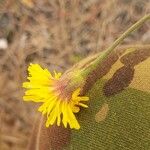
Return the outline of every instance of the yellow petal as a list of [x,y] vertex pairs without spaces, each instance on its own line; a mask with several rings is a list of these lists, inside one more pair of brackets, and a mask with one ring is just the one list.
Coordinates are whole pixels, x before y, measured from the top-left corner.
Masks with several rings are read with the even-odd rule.
[[86,104],[80,103],[77,105],[84,107],[84,108],[88,108],[88,106]]
[[79,88],[75,90],[72,95],[72,99],[75,99],[77,96],[78,98],[78,96],[80,93],[81,89]]
[[80,126],[76,118],[71,109],[69,105],[68,106],[67,110],[68,112],[68,120],[70,124],[71,129],[72,128],[79,129],[80,127]]

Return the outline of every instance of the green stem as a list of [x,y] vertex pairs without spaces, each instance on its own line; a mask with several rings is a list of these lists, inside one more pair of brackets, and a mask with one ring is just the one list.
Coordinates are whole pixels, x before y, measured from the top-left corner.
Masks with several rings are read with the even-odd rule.
[[101,53],[95,60],[91,65],[90,67],[86,68],[84,69],[86,70],[82,70],[82,75],[86,75],[85,76],[91,72],[93,70],[102,62],[108,57],[110,53],[112,53],[117,46],[121,43],[122,43],[124,39],[128,36],[134,31],[141,27],[146,21],[150,19],[150,14],[146,15],[134,24],[126,31],[116,40],[115,40],[113,44],[104,51],[104,53]]

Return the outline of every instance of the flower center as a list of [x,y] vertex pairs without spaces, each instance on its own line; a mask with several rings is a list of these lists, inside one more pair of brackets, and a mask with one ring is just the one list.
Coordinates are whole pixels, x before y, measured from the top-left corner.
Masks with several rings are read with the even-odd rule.
[[68,87],[68,82],[70,81],[66,80],[58,80],[60,81],[56,80],[54,84],[54,90],[61,100],[65,100],[69,101],[71,99],[72,93],[70,89]]

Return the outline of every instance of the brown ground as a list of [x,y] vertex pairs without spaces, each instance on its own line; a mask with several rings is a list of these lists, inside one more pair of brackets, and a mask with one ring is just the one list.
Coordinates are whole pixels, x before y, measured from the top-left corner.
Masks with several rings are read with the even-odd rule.
[[[34,62],[38,63],[45,67],[47,67],[51,70],[55,69],[63,72],[63,71],[86,56],[104,49],[109,45],[124,31],[133,23],[150,11],[150,3],[146,0],[73,0],[0,0],[0,40],[5,39],[8,43],[8,48],[0,48],[0,125],[0,150],[25,150],[32,128],[34,122],[38,114],[36,110],[34,109],[38,107],[31,103],[24,103],[22,100],[23,91],[21,86],[26,77],[26,70],[29,63]],[[124,44],[146,44],[150,43],[150,24],[147,23],[143,26],[124,41]]]

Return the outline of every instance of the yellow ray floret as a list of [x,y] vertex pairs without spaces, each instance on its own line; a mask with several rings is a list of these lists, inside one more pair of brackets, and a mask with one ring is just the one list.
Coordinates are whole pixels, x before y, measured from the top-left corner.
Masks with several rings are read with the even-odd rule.
[[77,129],[81,128],[74,114],[75,113],[79,112],[80,108],[78,107],[81,106],[87,108],[88,106],[81,101],[87,101],[90,99],[89,98],[85,96],[79,96],[80,92],[80,88],[78,88],[74,91],[70,93],[68,93],[69,97],[65,97],[61,96],[61,92],[63,95],[65,88],[58,92],[57,91],[56,85],[59,80],[61,76],[61,73],[56,73],[54,70],[54,75],[53,75],[46,69],[41,68],[38,64],[30,64],[30,65],[28,69],[29,73],[29,77],[27,78],[30,82],[25,82],[23,83],[23,87],[27,89],[23,98],[25,101],[29,101],[38,102],[42,103],[38,110],[43,114],[47,114],[47,118],[46,127],[49,127],[50,125],[57,124],[59,127],[62,123],[66,129],[67,125],[69,125],[71,129],[72,128]]

